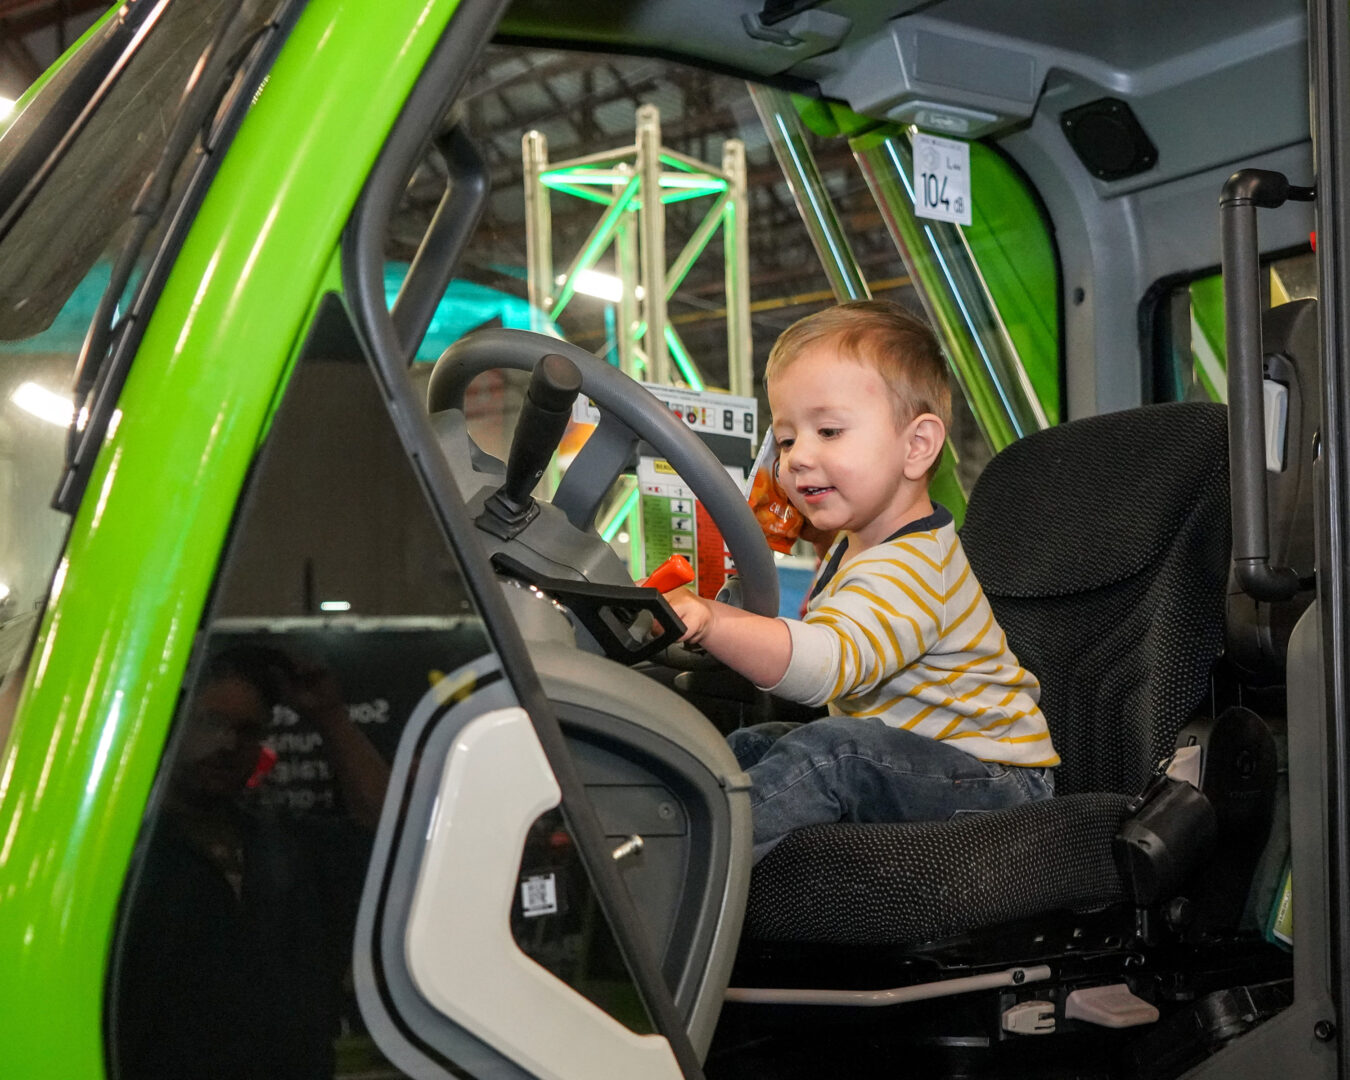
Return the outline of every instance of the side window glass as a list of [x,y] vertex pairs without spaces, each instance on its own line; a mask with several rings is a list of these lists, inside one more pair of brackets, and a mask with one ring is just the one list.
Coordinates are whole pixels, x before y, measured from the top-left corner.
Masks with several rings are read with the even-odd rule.
[[[1161,283],[1151,291],[1152,301],[1146,312],[1152,339],[1146,342],[1152,353],[1152,376],[1151,401],[1196,400],[1227,401],[1224,303],[1222,274],[1217,272]],[[1262,299],[1269,309],[1318,296],[1315,253],[1308,251],[1269,261],[1262,277]]]
[[[4,743],[17,700],[29,650],[47,598],[70,520],[51,506],[70,453],[68,429],[75,414],[71,392],[85,336],[120,253],[140,226],[131,209],[150,172],[160,160],[180,97],[201,56],[224,19],[238,6],[214,1],[199,5],[171,5],[160,18],[143,18],[137,25],[152,27],[87,123],[74,132],[70,150],[54,165],[50,178],[0,234],[0,746]],[[34,144],[23,141],[80,73],[87,79],[94,56],[134,15],[95,30],[81,53],[56,71],[44,94],[8,125],[0,124],[0,171],[12,165],[29,180],[16,155]],[[165,213],[142,245],[131,283],[123,292],[121,309],[126,312],[152,253],[158,249],[173,213]],[[278,4],[250,1],[237,29],[240,39],[252,39]],[[165,206],[175,207],[199,163],[196,155],[188,154],[166,193]],[[4,178],[12,196],[16,176]]]
[[371,847],[400,735],[415,707],[442,680],[491,651],[482,626],[368,367],[349,338],[325,332],[343,319],[334,302],[312,339],[342,343],[340,347],[310,346],[296,368],[250,478],[171,736],[123,904],[109,993],[112,1076],[119,1078],[400,1076],[380,1056],[362,1021],[352,981],[354,926]]
[[[391,866],[375,836],[425,838],[456,731],[486,713],[510,711],[515,703],[453,552],[448,545],[339,303],[329,297],[285,391],[242,498],[124,894],[108,993],[111,1076],[116,1080],[335,1078],[468,1073],[485,1059],[514,1076],[514,1066],[425,1001],[402,959],[413,953],[411,921],[399,902],[423,881],[422,850],[393,842],[409,858]],[[488,911],[517,950],[635,1033],[653,1030],[558,808],[543,813],[515,853],[501,852],[518,878],[509,898]],[[418,969],[430,986],[457,965],[440,955]],[[456,871],[452,890],[480,894]],[[502,777],[478,777],[475,789],[491,791]],[[377,912],[361,931],[362,904]]]

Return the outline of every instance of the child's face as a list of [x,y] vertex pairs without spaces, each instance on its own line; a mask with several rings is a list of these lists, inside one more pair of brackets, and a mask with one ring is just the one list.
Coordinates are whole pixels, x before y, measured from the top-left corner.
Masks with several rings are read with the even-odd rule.
[[917,499],[927,513],[925,470],[916,471],[908,464],[909,426],[902,428],[897,422],[892,394],[880,373],[872,365],[837,355],[832,343],[824,342],[803,352],[771,381],[768,391],[775,435],[780,447],[779,482],[791,500],[819,530],[845,530],[867,546],[880,542],[912,518]]

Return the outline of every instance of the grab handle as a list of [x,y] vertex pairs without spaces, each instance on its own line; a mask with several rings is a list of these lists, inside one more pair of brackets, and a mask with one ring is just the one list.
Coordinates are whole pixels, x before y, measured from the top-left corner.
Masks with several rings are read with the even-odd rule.
[[1267,497],[1260,271],[1256,208],[1277,208],[1287,201],[1312,201],[1316,189],[1291,185],[1283,174],[1252,168],[1234,173],[1224,186],[1220,202],[1220,223],[1226,330],[1230,480],[1234,562],[1237,581],[1246,593],[1261,602],[1291,599],[1299,589],[1299,577],[1292,568],[1271,566]]

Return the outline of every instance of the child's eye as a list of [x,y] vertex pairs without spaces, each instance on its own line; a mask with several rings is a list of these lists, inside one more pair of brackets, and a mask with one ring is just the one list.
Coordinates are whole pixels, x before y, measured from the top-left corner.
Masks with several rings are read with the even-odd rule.
[[780,452],[784,452],[791,448],[795,441],[795,439],[789,438],[779,438],[777,441]]
[[842,433],[842,429],[835,427],[827,427],[819,429],[820,438],[831,439],[836,437]]

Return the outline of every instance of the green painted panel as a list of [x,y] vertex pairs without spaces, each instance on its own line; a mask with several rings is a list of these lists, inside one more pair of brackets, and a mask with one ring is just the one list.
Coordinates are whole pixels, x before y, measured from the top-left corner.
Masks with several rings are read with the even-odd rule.
[[374,7],[341,0],[311,0],[231,147],[157,306],[121,399],[122,421],[103,449],[55,584],[0,774],[0,1062],[0,1076],[58,1080],[103,1076],[102,1016],[105,969],[118,895],[236,497],[357,195],[404,99],[456,5],[454,0],[386,0]]
[[957,471],[958,459],[952,446],[949,441],[944,447],[938,470],[930,482],[930,497],[951,510],[957,529],[963,525],[967,502],[967,496],[962,487]]
[[1059,423],[1062,413],[1059,312],[1059,275],[1054,243],[1038,206],[1020,175],[997,152],[978,142],[971,144],[972,225],[963,229],[971,254],[999,312],[1050,424]]
[[[1058,423],[1063,413],[1060,344],[1060,282],[1053,236],[1035,198],[1021,175],[1000,155],[986,144],[971,142],[972,225],[960,227],[967,254],[1005,327],[1048,424]],[[1005,409],[965,328],[961,314],[945,296],[944,270],[933,262],[916,220],[897,216],[895,223],[911,255],[920,260],[916,273],[957,371],[970,406],[991,444],[1000,449],[1016,434],[1005,416]],[[794,94],[793,101],[807,127],[819,137],[848,137],[859,152],[894,138],[907,138],[902,129],[863,117],[842,106]],[[896,176],[882,176],[879,181],[893,189],[889,197],[913,205]]]
[[1189,283],[1192,322],[1190,336],[1195,379],[1203,388],[1211,401],[1226,401],[1226,372],[1225,319],[1222,275],[1217,273],[1196,279]]

